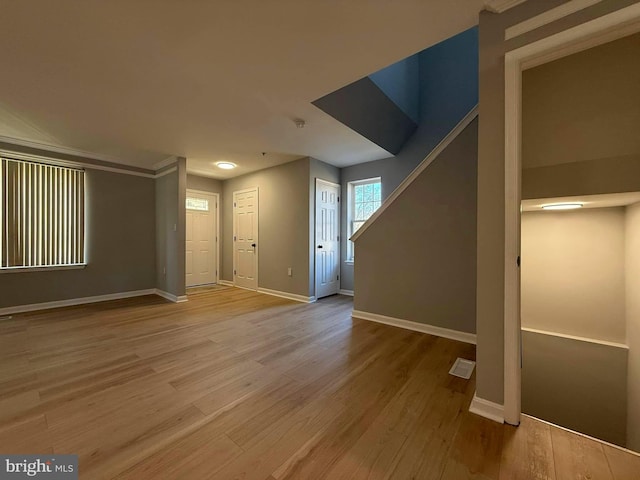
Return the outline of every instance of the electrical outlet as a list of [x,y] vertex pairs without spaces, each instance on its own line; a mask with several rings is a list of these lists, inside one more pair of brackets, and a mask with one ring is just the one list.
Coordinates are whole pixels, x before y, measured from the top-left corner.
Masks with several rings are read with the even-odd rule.
[[290,267],[288,267],[287,273],[290,278],[292,275],[292,268]]

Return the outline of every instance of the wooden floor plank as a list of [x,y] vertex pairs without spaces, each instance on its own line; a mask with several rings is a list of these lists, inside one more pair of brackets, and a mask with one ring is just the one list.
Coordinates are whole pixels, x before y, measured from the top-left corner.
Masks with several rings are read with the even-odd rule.
[[574,479],[614,480],[611,472],[601,443],[556,427],[551,427],[551,435],[553,446],[556,474],[557,480]]
[[543,480],[556,480],[553,446],[550,426],[526,416],[522,416],[520,427],[504,425],[504,435],[500,476],[500,480],[523,480],[533,478]]
[[638,457],[525,417],[520,428],[499,425],[467,412],[475,387],[475,375],[468,381],[447,374],[456,357],[475,359],[475,346],[350,317],[353,299],[337,295],[308,305],[227,286],[190,290],[188,303],[175,304],[150,296],[16,315],[0,322],[0,453],[76,453],[83,478],[181,479],[200,478],[275,480],[294,479],[443,479],[560,480],[578,478],[638,480]]

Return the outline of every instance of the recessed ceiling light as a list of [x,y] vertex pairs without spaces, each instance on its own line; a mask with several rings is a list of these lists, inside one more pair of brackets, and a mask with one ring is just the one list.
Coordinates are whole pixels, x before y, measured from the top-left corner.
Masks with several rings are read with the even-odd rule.
[[544,205],[543,204],[542,209],[547,210],[568,210],[582,208],[584,204],[580,203],[559,203],[557,204],[552,204]]
[[237,165],[231,162],[216,162],[215,166],[216,165],[219,168],[223,169],[228,170],[236,168]]

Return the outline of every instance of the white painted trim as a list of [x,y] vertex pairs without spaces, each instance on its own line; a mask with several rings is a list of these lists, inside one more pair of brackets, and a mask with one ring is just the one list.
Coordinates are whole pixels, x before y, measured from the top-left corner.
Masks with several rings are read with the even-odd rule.
[[[341,191],[341,185],[336,183],[317,178],[315,178],[314,191],[314,226],[312,244],[312,252],[314,264],[314,273],[313,277],[314,285],[314,302],[318,297],[318,287],[317,283],[318,271],[316,246],[317,238],[317,230],[318,224],[317,220],[318,208],[318,183],[337,188],[338,194],[337,216],[336,220],[337,224],[338,238],[341,239],[341,205],[340,201]],[[337,277],[338,275],[338,289],[337,294],[339,291],[339,287],[340,279],[342,274],[341,269],[340,253],[341,247],[341,242],[339,239],[337,242],[337,257],[336,255],[338,270]]]
[[557,7],[553,8],[510,27],[505,30],[505,40],[508,40],[560,19],[601,2],[603,0],[571,0]]
[[586,434],[561,426],[539,418],[534,416],[522,413],[522,415],[555,428],[583,437],[619,450],[633,455],[639,457],[640,457],[640,453],[608,442],[604,440],[590,436]]
[[591,338],[577,336],[555,332],[524,327],[522,327],[522,331],[556,337],[590,343],[611,347],[624,349],[628,350],[629,346],[625,344],[613,342]]
[[179,157],[175,156],[170,156],[165,159],[153,165],[153,169],[156,171],[168,166],[174,163],[177,163]]
[[505,254],[504,261],[505,275],[504,296],[504,418],[508,423],[518,425],[521,412],[521,398],[520,369],[521,350],[520,346],[521,324],[519,308],[520,287],[518,270],[515,262],[520,246],[520,197],[521,151],[522,140],[520,127],[521,121],[521,84],[522,70],[546,63],[573,53],[640,31],[640,2],[629,6],[509,52],[505,54],[505,234]]
[[362,311],[352,310],[352,317],[384,324],[445,338],[471,344],[476,344],[476,335],[470,333],[453,330],[421,323]]
[[159,289],[155,289],[155,294],[168,300],[175,303],[180,303],[187,302],[188,300],[187,295],[185,295],[177,296],[168,292]]
[[342,295],[350,296],[354,296],[354,291],[352,290],[340,289],[338,293]]
[[356,241],[369,227],[404,191],[449,145],[478,115],[478,104],[471,109],[471,110],[426,157],[400,184],[384,201],[380,207],[358,230],[349,240]]
[[[120,159],[106,155],[98,154],[83,150],[31,141],[0,135],[0,142],[42,150],[50,152],[58,153],[82,157],[111,163],[122,164],[126,166],[134,166]],[[146,168],[144,167],[136,167],[139,168]]]
[[177,166],[175,166],[173,167],[162,171],[162,172],[155,174],[153,178],[157,178],[156,179],[175,172],[177,171]]
[[[254,250],[256,257],[256,288],[259,284],[259,252],[260,244],[259,246],[260,217],[259,213],[260,209],[259,204],[259,187],[256,186],[234,191],[232,193],[232,236],[233,234],[232,243],[233,265],[233,282],[235,287],[235,280],[237,268],[236,267],[236,247],[235,240],[237,228],[236,221],[236,195],[242,193],[253,191],[255,190],[257,199],[256,214],[257,219],[256,246]],[[254,291],[258,291],[257,287]]]
[[[48,164],[80,169],[89,169],[106,171],[148,178],[154,178],[154,173],[147,173],[129,169],[124,166],[122,168],[113,166],[108,166],[79,161],[73,161],[56,158],[55,156],[45,156],[25,153],[4,149],[0,149],[0,156],[7,158],[12,158],[19,160],[44,163]],[[52,155],[59,152],[51,151]],[[3,137],[0,137],[1,142]]]
[[[216,219],[215,241],[216,245],[216,268],[215,279],[214,283],[219,283],[220,261],[220,202],[220,194],[218,193],[186,188],[186,192],[187,196],[190,192],[197,195],[203,195],[215,197]],[[186,220],[185,222],[185,229],[186,227]],[[186,204],[185,207],[186,210]]]
[[475,393],[469,408],[470,412],[481,416],[499,423],[504,423],[504,406],[481,398],[476,395]]
[[491,12],[496,13],[502,13],[523,3],[528,0],[491,0],[485,2],[485,9]]
[[275,296],[304,303],[312,303],[316,301],[316,297],[314,296],[308,297],[301,295],[280,291],[263,288],[259,287],[256,292],[274,296]]
[[33,311],[80,305],[128,298],[148,295],[152,295],[157,293],[156,289],[148,289],[144,290],[140,290],[93,296],[76,298],[56,301],[46,302],[34,304],[28,304],[9,307],[0,308],[0,316]]
[[77,270],[85,269],[87,265],[85,262],[81,264],[57,265],[44,266],[26,267],[4,267],[0,268],[0,275],[4,274],[42,272],[49,271]]
[[221,279],[216,282],[220,285],[232,287],[234,286],[234,283],[231,281]]

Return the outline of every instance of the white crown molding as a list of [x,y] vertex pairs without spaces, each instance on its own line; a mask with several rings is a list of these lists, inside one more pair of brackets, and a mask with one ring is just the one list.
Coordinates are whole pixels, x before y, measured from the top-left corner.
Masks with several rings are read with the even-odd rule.
[[485,2],[485,9],[491,12],[498,14],[515,7],[523,3],[528,0],[492,0]]
[[2,308],[0,308],[0,315],[9,315],[19,313],[71,306],[94,303],[135,297],[148,295],[152,295],[157,293],[156,289],[140,290],[116,293],[103,295],[84,297],[55,301],[32,304],[28,304]]
[[463,332],[421,323],[382,315],[363,311],[353,310],[352,317],[384,324],[445,338],[471,344],[476,344],[476,335],[467,332]]
[[350,296],[354,296],[354,291],[352,290],[340,289],[338,293],[342,295]]
[[74,148],[48,144],[44,143],[21,139],[0,135],[0,142],[52,152],[71,155],[95,160],[118,164],[122,164],[124,170],[128,166],[136,168],[145,168],[143,167],[138,167],[118,158]]
[[155,289],[154,293],[157,295],[162,297],[172,302],[176,303],[180,303],[187,302],[188,300],[186,295],[177,296],[168,292],[159,289]]
[[165,159],[153,165],[153,169],[156,171],[166,167],[175,163],[179,160],[177,156],[170,156]]
[[510,27],[505,30],[505,40],[511,39],[528,32],[560,19],[601,2],[603,0],[571,0],[555,8],[553,8],[526,20]]
[[469,408],[470,412],[481,416],[499,423],[504,423],[504,406],[481,398],[475,394]]
[[257,292],[269,295],[296,301],[304,303],[312,303],[316,301],[316,296],[309,296],[309,297],[301,295],[280,291],[263,288],[258,288]]
[[471,110],[445,137],[426,157],[400,184],[384,201],[380,207],[358,230],[349,240],[356,241],[383,213],[420,175],[454,140],[478,115],[478,104],[471,109]]

